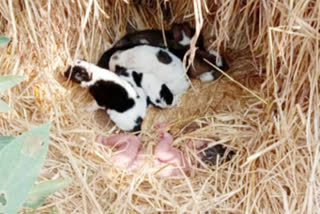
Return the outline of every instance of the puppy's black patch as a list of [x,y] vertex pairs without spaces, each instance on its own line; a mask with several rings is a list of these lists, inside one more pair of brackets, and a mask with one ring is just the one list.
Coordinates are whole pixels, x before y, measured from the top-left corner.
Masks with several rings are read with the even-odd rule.
[[168,53],[162,50],[159,50],[156,56],[157,56],[158,60],[162,63],[166,64],[170,64],[172,62],[172,58],[170,57]]
[[69,67],[65,73],[64,74],[66,78],[70,78],[71,80],[75,82],[80,83],[83,81],[90,81],[91,79],[88,73],[85,68],[84,68],[80,66],[76,66],[72,67]]
[[133,107],[135,104],[134,100],[131,98],[129,98],[127,91],[120,85],[112,81],[98,80],[98,81],[93,84],[93,85],[89,87],[89,91],[92,96],[94,97],[97,102],[99,106],[102,106],[108,109],[114,110],[120,113],[124,112],[129,109]]
[[162,84],[160,92],[161,99],[162,97],[168,105],[171,105],[173,101],[173,95],[169,88],[164,84]]
[[142,73],[138,73],[135,71],[133,71],[132,74],[132,76],[137,86],[137,87],[141,87],[142,77],[143,79],[143,74]]
[[141,125],[143,121],[142,117],[138,117],[135,121],[136,124],[138,124],[134,126],[133,131],[140,131],[141,129]]
[[175,43],[170,46],[172,47],[169,47],[169,51],[180,59],[183,60],[184,56],[189,49],[189,47],[186,48],[181,46],[179,43]]
[[233,157],[234,153],[235,152],[231,151],[225,156],[226,149],[227,148],[220,144],[213,146],[203,151],[203,155],[202,159],[206,164],[211,165],[213,166],[217,164],[218,158],[221,162],[225,161],[229,161]]
[[115,73],[120,76],[122,76],[129,77],[129,73],[128,73],[126,68],[118,65],[116,65],[115,68]]

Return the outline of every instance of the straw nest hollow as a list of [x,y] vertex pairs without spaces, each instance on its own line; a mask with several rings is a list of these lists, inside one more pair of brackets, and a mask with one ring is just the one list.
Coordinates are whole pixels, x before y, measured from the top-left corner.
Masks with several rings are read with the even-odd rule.
[[[182,1],[124,0],[107,1],[99,0],[37,1],[5,0],[0,2],[0,33],[11,37],[11,44],[1,49],[0,62],[1,75],[20,74],[25,75],[25,81],[0,96],[15,109],[0,116],[0,135],[16,135],[47,121],[52,121],[49,152],[38,181],[60,178],[69,178],[73,181],[68,187],[48,197],[45,205],[38,209],[38,213],[136,213],[320,213],[320,172],[319,116],[320,110],[319,83],[320,67],[319,58],[320,0],[314,0],[217,0],[211,1],[189,0]],[[193,152],[185,147],[185,142],[202,137],[212,139],[214,143],[221,143],[236,152],[232,160],[215,167],[209,167],[203,163],[193,167],[183,178],[157,178],[146,169],[138,173],[131,174],[115,167],[110,159],[111,151],[101,149],[94,140],[98,134],[109,135],[120,132],[102,111],[88,112],[87,109],[92,100],[87,91],[77,85],[66,81],[62,74],[73,59],[80,58],[96,63],[103,52],[126,33],[126,27],[128,23],[140,30],[149,28],[168,29],[172,23],[188,22],[204,36],[207,49],[219,50],[226,57],[231,69],[217,81],[206,83],[193,80],[192,88],[185,95],[179,107],[165,110],[149,109],[140,135],[149,154],[158,138],[153,125],[159,122],[168,122],[175,139],[174,145],[184,151],[187,156],[194,156]]]

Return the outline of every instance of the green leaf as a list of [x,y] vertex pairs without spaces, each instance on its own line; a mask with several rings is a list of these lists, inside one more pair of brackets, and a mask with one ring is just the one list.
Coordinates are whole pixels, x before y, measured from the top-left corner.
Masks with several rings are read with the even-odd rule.
[[50,214],[59,214],[58,211],[54,210],[52,210],[51,209]]
[[0,150],[0,196],[2,200],[0,204],[0,213],[10,214],[12,213],[16,213],[23,204],[27,196],[35,182],[45,159],[47,154],[49,141],[49,133],[50,123],[46,123],[23,134],[14,138],[9,144]]
[[0,113],[5,113],[11,110],[10,106],[1,100],[0,101]]
[[11,136],[0,136],[0,152],[2,148],[3,148],[11,142],[15,137]]
[[10,88],[19,83],[23,80],[24,77],[23,76],[15,75],[9,75],[5,76],[1,76],[0,79],[0,93],[4,91],[9,88]]
[[2,35],[0,35],[0,47],[1,47],[9,43],[10,41],[11,40],[7,37]]
[[53,193],[65,187],[70,183],[70,179],[58,179],[56,180],[51,180],[42,182],[33,186],[32,190],[28,193],[27,201],[24,204],[24,206],[27,206],[31,208],[36,209],[44,203],[45,203],[44,198]]

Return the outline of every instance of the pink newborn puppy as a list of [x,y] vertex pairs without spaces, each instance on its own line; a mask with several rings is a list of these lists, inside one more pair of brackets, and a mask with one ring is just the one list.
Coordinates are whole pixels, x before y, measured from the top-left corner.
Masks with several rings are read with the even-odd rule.
[[181,170],[177,167],[181,167],[184,171],[188,168],[185,163],[186,163],[182,155],[182,153],[173,147],[172,148],[173,138],[168,132],[164,132],[158,144],[156,145],[155,150],[155,155],[156,159],[153,161],[153,165],[158,168],[164,168],[156,175],[160,177],[176,176],[181,175]]
[[[139,169],[143,166],[146,157],[145,151],[141,149],[141,141],[137,136],[130,134],[127,135],[123,134],[108,137],[98,136],[97,142],[107,146],[114,146],[117,150],[113,157],[113,160],[116,166],[127,169],[130,171],[135,171]],[[172,147],[173,138],[168,132],[163,132],[161,138],[159,142],[156,146],[154,152],[155,158],[152,165],[158,170],[157,177],[165,177],[181,175],[181,170],[177,167],[181,167],[184,171],[188,168],[185,164],[184,158],[180,152],[176,149]]]
[[110,146],[114,147],[117,151],[113,156],[113,160],[116,166],[124,168],[129,168],[133,165],[137,158],[140,151],[140,140],[137,136],[130,134],[126,135],[124,134],[120,134],[118,135],[114,135],[110,137],[98,136],[96,141],[101,144],[106,146]]

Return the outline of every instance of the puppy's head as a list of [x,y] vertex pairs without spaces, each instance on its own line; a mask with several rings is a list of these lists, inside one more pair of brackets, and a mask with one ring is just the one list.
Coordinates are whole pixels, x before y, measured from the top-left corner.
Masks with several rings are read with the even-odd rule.
[[[190,44],[190,42],[192,38],[195,34],[195,29],[194,29],[187,23],[183,23],[179,24],[174,24],[170,31],[169,32],[169,39],[173,40],[173,42],[169,44],[173,47],[169,47],[175,49],[188,48]],[[205,49],[204,48],[203,38],[201,34],[200,34],[195,45],[201,49]]]
[[226,162],[232,159],[232,158],[235,153],[234,151],[228,151],[226,147],[225,147],[221,144],[217,144],[217,145],[210,147],[206,149],[202,152],[202,161],[209,165],[214,166],[216,165],[218,160],[220,160],[218,164],[223,163],[221,162]]
[[185,42],[190,41],[193,36],[195,32],[187,23],[183,23],[181,24],[177,24],[173,25],[172,29],[170,30],[172,38],[174,41],[179,43],[184,46],[187,46],[191,43],[187,43]]
[[214,68],[209,64],[206,62],[208,61],[212,64],[213,64],[219,68],[224,71],[227,71],[229,68],[223,57],[216,52],[211,51],[209,52],[204,51],[198,49],[192,65],[188,71],[188,75],[192,78],[197,78],[201,77],[201,75],[205,73],[210,72],[212,76],[212,80],[214,80],[221,76],[221,73]]
[[86,81],[90,81],[92,76],[91,71],[90,73],[86,62],[81,60],[77,60],[74,64],[73,66],[69,66],[69,68],[64,72],[64,76],[69,79],[77,83],[81,83],[83,81],[88,82]]

